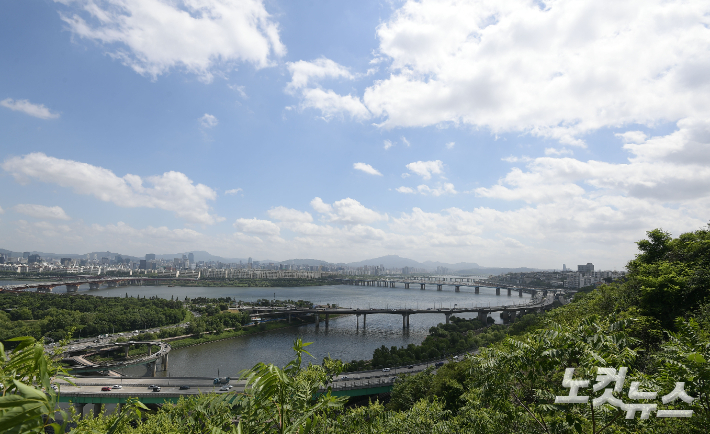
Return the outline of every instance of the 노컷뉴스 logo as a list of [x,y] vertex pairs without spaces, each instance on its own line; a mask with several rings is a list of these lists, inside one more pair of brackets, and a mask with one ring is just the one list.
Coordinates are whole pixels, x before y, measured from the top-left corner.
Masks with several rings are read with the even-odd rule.
[[[614,396],[614,393],[622,394],[627,371],[627,367],[621,367],[618,372],[613,368],[599,368],[597,370],[596,384],[592,386],[592,392],[598,392],[604,388],[602,395],[592,400],[592,407],[598,407],[604,404],[609,404],[626,412],[626,419],[634,419],[637,412],[641,413],[641,419],[648,419],[651,413],[655,412],[657,417],[689,417],[693,416],[693,410],[676,410],[658,409],[657,403],[628,403]],[[583,404],[589,402],[589,396],[579,396],[580,390],[589,387],[589,380],[577,380],[573,379],[575,368],[566,368],[564,376],[562,386],[571,390],[567,396],[556,396],[555,404]],[[679,399],[688,404],[692,403],[695,398],[690,397],[684,390],[685,382],[675,382],[675,388],[669,393],[660,398],[664,405],[672,403]],[[657,399],[657,392],[639,391],[640,382],[636,381],[630,383],[628,399],[633,401]],[[606,388],[613,382],[614,388]]]

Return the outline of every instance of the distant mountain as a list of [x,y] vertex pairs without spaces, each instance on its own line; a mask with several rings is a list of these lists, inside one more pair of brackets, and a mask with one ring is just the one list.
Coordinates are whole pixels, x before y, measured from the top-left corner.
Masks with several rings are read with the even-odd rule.
[[469,268],[481,268],[477,263],[463,263],[452,264],[440,262],[435,262],[431,261],[421,262],[407,258],[403,258],[397,255],[388,255],[380,257],[346,264],[345,265],[356,267],[361,267],[367,265],[384,265],[385,268],[398,268],[409,267],[422,268],[430,270],[435,270],[439,266],[448,268],[449,270],[453,270]]
[[290,259],[283,261],[259,261],[262,263],[266,263],[273,262],[277,264],[295,265],[299,266],[304,265],[327,265],[332,264],[326,261],[315,259]]

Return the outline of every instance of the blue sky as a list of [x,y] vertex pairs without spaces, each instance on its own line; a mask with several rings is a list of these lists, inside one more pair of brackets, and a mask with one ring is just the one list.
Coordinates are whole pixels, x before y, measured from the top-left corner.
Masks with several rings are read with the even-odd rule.
[[478,262],[482,265],[556,268],[589,262],[606,269],[622,269],[646,231],[660,226],[676,235],[708,223],[709,163],[710,9],[703,1],[550,1],[379,1],[299,2],[247,0],[36,0],[2,2],[0,12],[0,248],[74,253],[107,250],[136,255],[202,250],[224,256],[263,259],[316,258],[336,262],[393,254],[423,260]]

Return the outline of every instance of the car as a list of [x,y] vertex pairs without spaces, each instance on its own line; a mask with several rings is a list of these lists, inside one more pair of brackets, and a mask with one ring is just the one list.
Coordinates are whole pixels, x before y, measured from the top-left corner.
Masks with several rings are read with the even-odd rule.
[[154,385],[150,385],[149,384],[148,389],[152,389],[158,386]]
[[408,365],[407,368],[409,369],[413,369],[414,367],[414,365]]
[[341,376],[341,380],[346,380],[350,378],[346,375],[342,375],[344,376]]
[[51,387],[56,393],[58,390],[58,386],[54,384],[52,384]]
[[157,386],[153,387],[152,391],[155,392],[159,392],[161,391],[161,387]]
[[385,372],[390,372],[391,369],[389,368],[383,368],[382,371]]
[[122,389],[122,386],[120,385],[114,385],[113,384],[112,389]]
[[218,390],[223,391],[229,391],[229,387],[227,386],[223,386]]
[[189,390],[190,388],[191,387],[187,385],[183,385],[179,387],[179,390]]
[[111,391],[111,387],[107,386],[105,386],[101,388],[101,391]]
[[441,362],[437,362],[435,365],[436,368],[442,367],[444,364],[444,363],[442,360]]

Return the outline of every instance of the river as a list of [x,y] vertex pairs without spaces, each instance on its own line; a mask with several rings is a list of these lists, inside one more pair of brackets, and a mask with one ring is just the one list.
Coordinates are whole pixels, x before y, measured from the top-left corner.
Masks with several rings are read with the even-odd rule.
[[[293,358],[292,345],[294,340],[300,337],[306,342],[314,342],[307,348],[315,359],[305,358],[319,364],[326,355],[346,361],[371,358],[373,351],[383,345],[387,347],[421,343],[427,335],[429,328],[445,321],[444,313],[411,315],[409,330],[402,330],[402,316],[393,314],[368,315],[366,329],[356,327],[356,316],[346,316],[330,320],[330,326],[325,329],[323,321],[317,330],[314,324],[288,328],[170,351],[168,373],[158,371],[158,375],[183,376],[237,376],[239,372],[260,362],[273,363],[282,366]],[[463,287],[457,294],[452,286],[444,286],[442,291],[437,291],[434,284],[428,285],[426,290],[420,290],[417,284],[406,290],[400,283],[397,288],[342,285],[307,287],[266,288],[131,286],[89,291],[87,285],[80,286],[79,292],[105,297],[142,296],[167,298],[176,297],[182,300],[186,297],[231,297],[237,300],[254,301],[258,299],[307,300],[317,304],[335,304],[339,306],[366,309],[373,307],[405,308],[409,307],[425,309],[478,306],[494,306],[529,302],[531,295],[524,293],[522,298],[515,292],[509,297],[504,293],[496,297],[494,288],[481,287],[480,294],[475,294],[473,288]],[[146,366],[135,366],[123,369],[123,374],[135,376],[147,375]],[[55,292],[62,293],[65,287],[56,287]],[[0,281],[0,286],[15,282]],[[493,318],[498,322],[500,318],[494,313]]]

